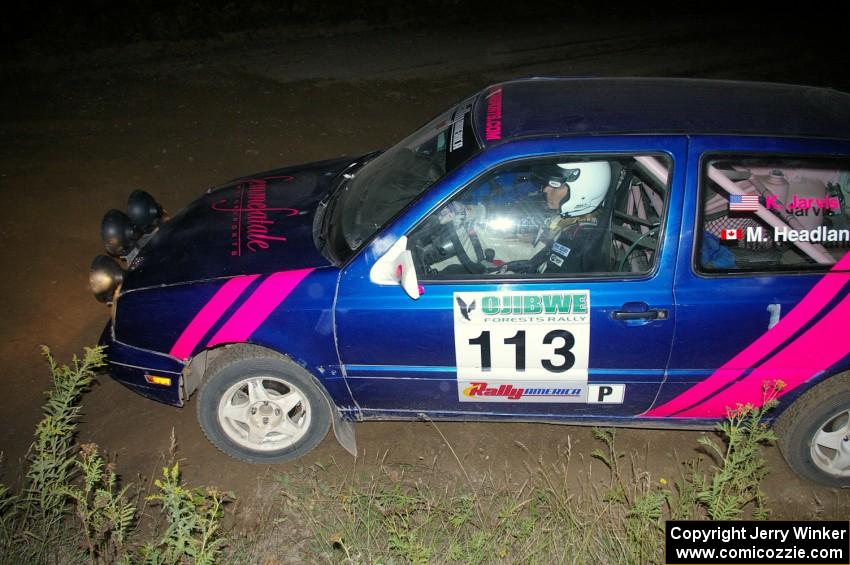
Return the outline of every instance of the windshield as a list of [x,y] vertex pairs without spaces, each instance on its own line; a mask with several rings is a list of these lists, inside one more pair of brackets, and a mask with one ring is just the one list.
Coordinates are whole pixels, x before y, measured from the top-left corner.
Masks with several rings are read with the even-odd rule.
[[355,173],[346,177],[329,207],[328,240],[333,256],[344,261],[385,224],[430,186],[467,159],[479,149],[472,129],[471,114],[472,99],[470,99],[435,118],[413,134],[367,163]]

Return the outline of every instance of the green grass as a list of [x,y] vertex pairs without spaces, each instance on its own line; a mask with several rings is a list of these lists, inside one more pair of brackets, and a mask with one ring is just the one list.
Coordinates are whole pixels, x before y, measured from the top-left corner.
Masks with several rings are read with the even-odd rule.
[[241,535],[227,558],[233,562],[262,562],[282,554],[308,562],[341,563],[617,563],[663,563],[663,526],[665,519],[730,519],[736,517],[766,518],[770,511],[760,485],[768,470],[760,448],[774,439],[761,420],[774,403],[771,396],[764,407],[738,406],[713,438],[707,435],[700,440],[707,458],[684,462],[679,480],[654,478],[637,464],[635,457],[618,451],[615,429],[593,430],[600,447],[592,452],[593,462],[574,457],[569,443],[549,462],[527,453],[524,472],[499,476],[489,472],[478,481],[472,480],[451,445],[447,445],[461,470],[460,479],[445,481],[436,469],[391,468],[380,458],[344,466],[333,461],[298,468],[295,472],[276,475],[267,490],[277,490],[260,527]]
[[536,458],[517,442],[526,457],[523,470],[471,476],[437,425],[433,423],[461,471],[459,476],[442,474],[435,466],[390,467],[383,457],[367,460],[364,456],[345,467],[333,461],[297,467],[294,472],[273,475],[257,502],[245,510],[253,519],[240,535],[221,529],[225,506],[234,496],[209,488],[188,489],[181,480],[173,436],[171,454],[151,492],[141,493],[130,485],[120,485],[116,469],[94,444],[78,445],[75,439],[82,397],[104,361],[102,348],[91,348],[69,365],[59,365],[44,349],[53,380],[18,491],[0,484],[0,564],[41,563],[118,563],[179,564],[311,562],[340,563],[567,563],[662,563],[664,519],[766,519],[770,507],[760,485],[768,472],[761,447],[775,438],[762,421],[782,383],[766,384],[764,407],[737,406],[718,429],[718,437],[704,436],[698,442],[708,459],[685,461],[678,480],[657,479],[639,466],[634,456],[619,451],[614,429],[594,429],[599,446],[588,461],[573,455],[570,441],[549,460]]

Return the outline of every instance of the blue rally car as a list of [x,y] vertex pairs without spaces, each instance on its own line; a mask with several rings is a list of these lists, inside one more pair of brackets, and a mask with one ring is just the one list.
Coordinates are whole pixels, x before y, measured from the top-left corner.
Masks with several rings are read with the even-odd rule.
[[92,264],[91,283],[96,296],[111,305],[112,317],[102,336],[113,377],[146,397],[181,407],[194,393],[199,422],[210,441],[230,456],[261,463],[288,461],[313,449],[332,426],[342,445],[355,454],[354,422],[372,419],[490,419],[658,427],[710,427],[738,405],[759,405],[776,395],[775,423],[787,461],[800,475],[830,485],[850,485],[850,170],[850,95],[830,90],[788,85],[690,80],[612,79],[526,79],[491,86],[454,106],[387,151],[258,173],[213,189],[169,219],[147,192],[133,192],[126,212],[108,211],[101,228],[107,251]]

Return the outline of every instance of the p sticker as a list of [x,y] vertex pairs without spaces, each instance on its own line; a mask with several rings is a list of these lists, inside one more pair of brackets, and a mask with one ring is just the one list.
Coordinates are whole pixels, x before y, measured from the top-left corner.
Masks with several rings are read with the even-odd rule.
[[623,403],[624,397],[625,385],[621,384],[589,384],[587,403],[610,403],[619,404]]

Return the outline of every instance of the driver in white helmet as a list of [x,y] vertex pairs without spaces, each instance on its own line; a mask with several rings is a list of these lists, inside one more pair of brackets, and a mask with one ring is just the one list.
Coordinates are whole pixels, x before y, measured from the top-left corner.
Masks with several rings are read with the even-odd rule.
[[601,225],[603,205],[611,183],[612,173],[609,161],[588,161],[584,162],[561,163],[540,169],[537,174],[543,179],[543,192],[545,196],[547,209],[558,212],[552,216],[540,238],[544,245],[529,261],[515,261],[508,264],[508,271],[522,273],[540,272],[559,273],[578,273],[607,271],[609,258],[602,240],[606,235],[607,229]]

